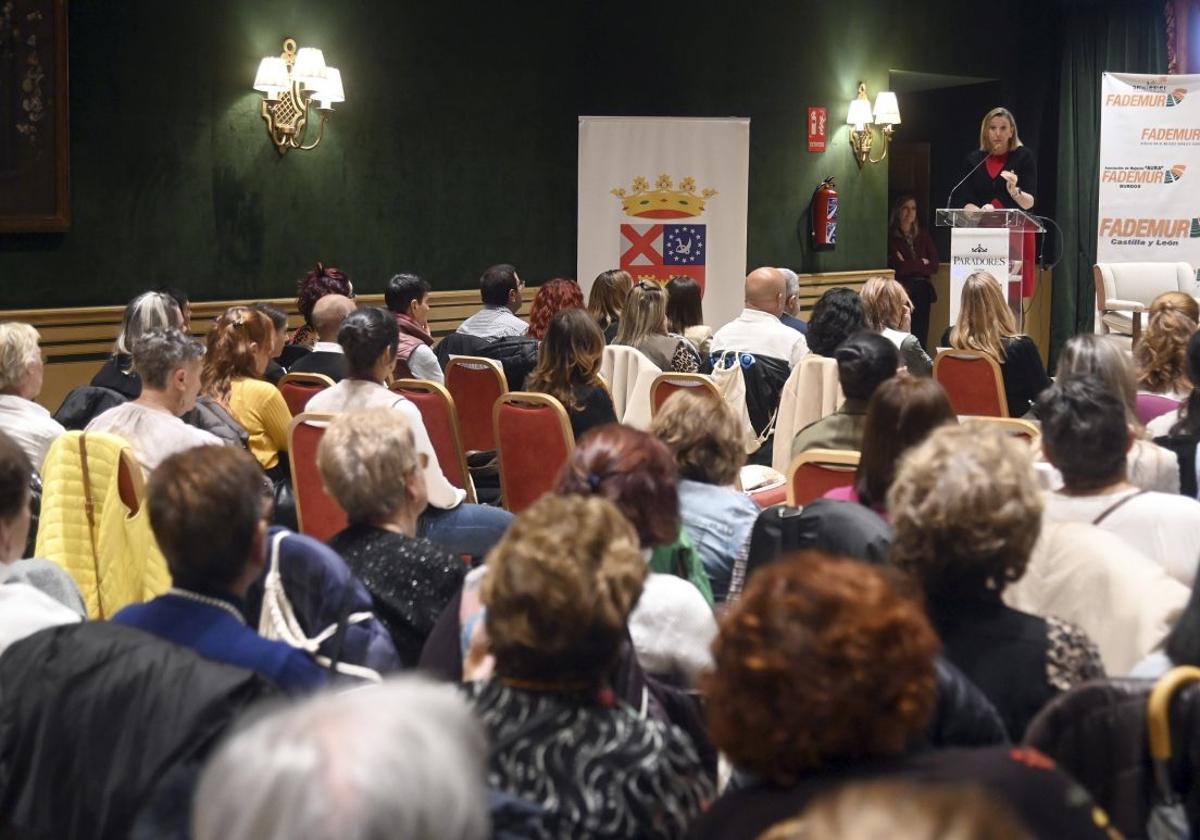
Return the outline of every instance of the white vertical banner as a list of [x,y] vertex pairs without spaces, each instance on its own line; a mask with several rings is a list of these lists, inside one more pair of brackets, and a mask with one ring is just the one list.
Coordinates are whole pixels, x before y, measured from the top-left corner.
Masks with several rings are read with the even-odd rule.
[[1020,301],[1021,273],[1012,274],[1009,262],[1010,246],[1010,232],[1008,228],[987,227],[983,228],[953,228],[951,233],[949,321],[952,325],[957,323],[961,301],[962,289],[968,276],[977,271],[988,271],[1001,285],[1005,300],[1011,300],[1011,285],[1014,281],[1017,286],[1016,300]]
[[1200,271],[1200,75],[1159,76],[1138,74],[1104,73],[1102,79],[1097,261],[1187,262]]
[[742,309],[746,259],[749,147],[749,119],[579,117],[579,150],[577,278],[587,292],[599,272],[622,267],[637,279],[655,278],[663,282],[676,274],[694,277],[704,289],[703,305],[706,322],[715,329],[737,316]]

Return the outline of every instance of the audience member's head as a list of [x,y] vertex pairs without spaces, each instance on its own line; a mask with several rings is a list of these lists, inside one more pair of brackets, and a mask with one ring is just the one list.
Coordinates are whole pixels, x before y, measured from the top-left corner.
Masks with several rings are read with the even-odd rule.
[[866,318],[861,298],[853,289],[838,287],[826,291],[818,300],[809,319],[806,337],[810,351],[820,356],[833,357],[837,347],[848,337],[867,328]]
[[539,348],[537,365],[527,379],[526,389],[552,395],[569,409],[580,407],[574,391],[577,386],[596,384],[605,343],[600,328],[587,312],[579,308],[568,308],[558,312],[549,320]]
[[956,415],[942,386],[928,377],[896,376],[882,383],[875,391],[869,402],[865,419],[860,460],[854,485],[860,504],[881,509],[886,503],[887,493],[894,479],[898,461],[904,453],[924,440],[933,430],[956,420]]
[[378,525],[400,518],[413,523],[426,506],[427,497],[422,462],[426,458],[416,452],[412,429],[402,413],[386,408],[350,411],[340,414],[330,423],[318,446],[317,463],[323,484],[334,499],[345,512],[350,523]]
[[232,306],[216,319],[206,339],[206,350],[202,375],[202,393],[222,404],[228,403],[231,383],[236,379],[261,377],[270,360],[274,344],[274,329],[270,319],[255,307]]
[[647,571],[635,531],[614,505],[602,498],[546,495],[522,512],[487,557],[488,573],[483,583],[482,599],[487,608],[486,627],[497,674],[502,678],[575,684],[580,688],[595,688],[611,665],[626,634],[626,622],[639,597]]
[[180,330],[186,334],[190,334],[191,330],[191,309],[189,295],[184,291],[180,289],[172,287],[167,287],[156,290],[169,296],[176,304],[180,310],[181,318]]
[[613,345],[635,346],[648,336],[665,334],[667,326],[667,292],[658,282],[651,280],[642,280],[634,284],[629,292],[622,310],[619,327]]
[[785,312],[786,296],[786,280],[780,269],[769,267],[760,267],[751,272],[745,279],[745,307],[751,309],[768,313],[777,317]]
[[965,279],[961,295],[958,321],[951,330],[949,339],[951,347],[985,353],[999,363],[1004,363],[1005,355],[1002,339],[1017,335],[1013,314],[1006,301],[999,281],[988,271],[978,271],[971,274]]
[[386,307],[393,313],[407,316],[423,326],[427,321],[429,308],[428,297],[431,291],[431,285],[419,275],[408,273],[399,273],[389,279],[384,294]]
[[668,295],[667,310],[668,326],[669,330],[682,335],[686,329],[704,324],[704,318],[702,306],[702,291],[699,283],[693,278],[686,276],[674,276],[666,283],[666,290]]
[[613,269],[602,272],[595,278],[588,297],[588,312],[602,329],[620,318],[623,305],[632,285],[632,278],[628,271]]
[[1084,333],[1070,338],[1060,352],[1056,372],[1058,381],[1084,376],[1096,377],[1105,383],[1106,389],[1121,399],[1125,406],[1127,422],[1136,428],[1142,428],[1136,413],[1136,383],[1128,355],[1111,337],[1090,333]]
[[323,297],[331,293],[353,298],[354,294],[353,286],[350,280],[342,271],[335,267],[327,267],[321,262],[317,262],[314,268],[299,281],[297,301],[299,311],[307,323],[311,325],[314,306]]
[[1200,317],[1200,307],[1192,296],[1176,291],[1162,294],[1155,298],[1150,307],[1146,326],[1134,348],[1138,388],[1154,393],[1174,393],[1185,394],[1190,392],[1192,384],[1187,375],[1186,352],[1188,341],[1197,328],[1197,322]]
[[1008,584],[1022,577],[1040,530],[1043,504],[1033,471],[1028,445],[979,423],[941,426],[902,458],[887,498],[893,525],[891,561],[914,577],[930,600],[943,601],[989,590],[999,595]]
[[449,686],[435,684],[420,676],[405,676],[352,692],[322,694],[258,718],[228,739],[209,762],[199,781],[193,811],[191,837],[201,840],[363,840],[388,837],[482,840],[490,836],[485,769],[487,750],[486,738],[465,700]]
[[1097,492],[1124,479],[1126,472],[1126,456],[1133,439],[1127,420],[1126,409],[1119,395],[1111,392],[1104,381],[1098,377],[1086,375],[1062,379],[1043,391],[1036,403],[1035,413],[1042,426],[1042,445],[1046,459],[1061,472],[1066,491],[1077,493]]
[[[917,202],[914,196],[910,194],[904,194],[897,197],[892,206],[889,217],[889,232],[908,237],[911,241],[916,238],[920,231]],[[906,218],[906,211],[911,214]]]
[[163,292],[150,291],[140,294],[127,305],[123,315],[121,330],[115,344],[115,352],[121,354],[131,354],[133,344],[145,332],[155,329],[183,329],[183,317],[178,305],[171,296]]
[[725,402],[700,389],[681,389],[666,399],[653,420],[651,431],[673,453],[682,478],[703,483],[723,486],[733,485],[745,460],[743,431],[741,425]]
[[902,753],[925,727],[935,703],[934,661],[940,644],[920,605],[899,593],[888,570],[814,552],[805,552],[763,567],[751,577],[741,598],[726,610],[714,648],[715,670],[706,680],[708,728],[712,742],[736,766],[765,782],[789,786],[805,775],[836,765]]
[[262,302],[254,304],[254,308],[266,316],[271,322],[274,333],[273,339],[272,358],[278,357],[288,341],[289,336],[288,315],[282,308],[269,303]]
[[678,471],[670,451],[664,444],[648,433],[624,425],[610,424],[590,431],[577,445],[560,474],[556,490],[561,495],[597,496],[611,500],[633,525],[643,548],[669,544],[676,540],[681,524],[677,489]]
[[850,336],[840,343],[833,354],[837,362],[839,383],[846,398],[865,401],[870,399],[879,385],[895,376],[899,366],[899,352],[891,341],[876,333],[862,331]]
[[788,268],[780,267],[776,269],[784,276],[785,282],[785,312],[796,317],[800,311],[800,290],[799,275],[794,271]]
[[201,377],[205,347],[199,341],[177,330],[153,330],[143,334],[132,347],[133,369],[141,378],[143,394],[156,391],[160,400],[169,406],[173,414],[180,416],[193,409],[201,386]]
[[314,305],[311,315],[310,321],[320,341],[333,343],[337,341],[337,336],[343,322],[356,308],[355,302],[348,297],[338,294],[328,294],[319,299]]
[[888,328],[904,332],[911,331],[911,319],[913,304],[903,286],[892,277],[871,277],[865,283],[860,293],[868,328],[880,332]]
[[44,364],[39,346],[39,334],[35,328],[25,323],[9,322],[0,324],[0,394],[18,396],[28,400],[36,399],[42,390],[44,371]]
[[[1179,419],[1170,430],[1170,435],[1177,435],[1200,436],[1200,387],[1194,386],[1186,401],[1181,405]],[[1194,383],[1200,383],[1200,332],[1194,333],[1189,340],[1186,350],[1186,357],[1189,380]]]
[[151,528],[176,586],[191,590],[242,595],[263,567],[267,527],[263,471],[253,456],[240,448],[220,446],[193,447],[167,458],[151,473],[146,493]]
[[524,284],[519,277],[514,266],[510,264],[498,264],[487,268],[480,278],[481,302],[486,306],[500,307],[505,306],[515,313],[519,310],[522,302],[521,295]]
[[573,308],[583,309],[584,303],[582,291],[574,279],[562,278],[553,278],[540,286],[535,294],[530,311],[528,336],[540,340],[544,338],[551,318],[560,311]]
[[350,377],[382,382],[394,366],[399,336],[399,329],[394,318],[388,311],[375,307],[364,307],[355,311],[344,320],[338,333],[337,340],[344,352]]
[[30,483],[33,468],[25,451],[4,432],[0,430],[0,564],[10,563],[21,558],[27,543],[31,519],[30,494]]

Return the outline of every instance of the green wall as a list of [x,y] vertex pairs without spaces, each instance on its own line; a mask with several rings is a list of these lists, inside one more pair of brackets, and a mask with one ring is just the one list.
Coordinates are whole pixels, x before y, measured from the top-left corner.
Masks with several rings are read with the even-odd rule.
[[[1052,4],[1020,0],[989,8],[987,32],[1023,32],[1028,38],[1008,45],[970,35],[981,14],[973,4],[911,0],[903,5],[861,1],[747,4],[650,0],[538,3],[211,0],[205,3],[140,0],[70,3],[72,229],[63,235],[0,235],[0,308],[122,303],[140,290],[160,285],[179,285],[199,300],[287,295],[317,258],[346,269],[362,292],[377,291],[396,270],[422,271],[438,289],[471,287],[488,263],[512,261],[530,284],[575,269],[577,116],[581,114],[736,116],[751,117],[748,264],[787,264],[812,271],[869,268],[884,264],[887,166],[856,167],[849,152],[843,112],[860,78],[872,94],[887,85],[889,68],[999,78],[1022,122],[1022,137],[1036,148],[1043,116],[1052,107],[1045,78],[1053,56],[1053,35],[1031,31]],[[328,62],[341,68],[347,94],[317,151],[279,156],[267,139],[251,83],[260,56],[278,53],[284,35],[323,48]],[[798,232],[812,188],[826,175],[835,175],[841,196],[840,242],[835,252],[807,255]],[[824,155],[805,151],[804,120],[809,105],[826,105],[834,131]],[[946,117],[978,120],[974,113]]]

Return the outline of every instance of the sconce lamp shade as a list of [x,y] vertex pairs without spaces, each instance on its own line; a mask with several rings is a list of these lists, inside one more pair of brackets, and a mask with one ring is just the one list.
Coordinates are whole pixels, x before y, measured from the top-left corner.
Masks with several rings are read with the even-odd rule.
[[328,108],[334,103],[344,101],[344,92],[339,68],[327,67],[325,77],[319,84],[313,97],[320,102],[320,107]]
[[890,91],[881,91],[877,96],[874,107],[874,123],[881,125],[887,124],[896,125],[901,124],[901,119],[897,99],[895,93]]
[[872,122],[872,118],[869,100],[862,98],[858,98],[851,101],[848,111],[847,124],[855,126],[857,130],[862,130]]
[[271,95],[283,90],[290,88],[291,84],[285,62],[281,57],[266,57],[261,60],[254,82],[253,89]]
[[295,81],[302,83],[309,89],[318,89],[326,76],[326,67],[321,49],[306,47],[297,51],[292,73]]

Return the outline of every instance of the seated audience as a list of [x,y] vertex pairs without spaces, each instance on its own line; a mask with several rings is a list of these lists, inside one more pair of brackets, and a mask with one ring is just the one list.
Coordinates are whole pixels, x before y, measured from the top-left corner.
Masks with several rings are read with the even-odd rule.
[[282,309],[272,304],[266,303],[256,303],[253,307],[269,318],[273,329],[272,356],[263,378],[272,384],[277,385],[279,381],[287,372],[278,361],[289,339],[288,314]]
[[44,628],[80,621],[81,615],[28,583],[9,580],[13,563],[21,558],[26,546],[31,515],[30,500],[30,481],[32,467],[24,451],[4,432],[0,430],[0,654],[15,642]]
[[339,294],[329,294],[322,297],[315,303],[310,316],[310,322],[316,334],[317,339],[311,348],[312,352],[304,354],[289,366],[288,373],[314,373],[324,375],[337,382],[346,376],[346,362],[340,346],[337,342],[337,336],[343,322],[358,307],[353,299]]
[[860,293],[869,328],[878,332],[895,344],[900,353],[902,363],[913,376],[929,376],[932,371],[932,361],[912,331],[913,304],[903,286],[891,277],[871,277],[865,283]]
[[312,397],[306,409],[311,412],[341,412],[361,408],[387,408],[399,411],[405,416],[413,433],[417,453],[424,459],[423,474],[429,505],[419,517],[416,536],[428,539],[453,553],[482,557],[497,541],[511,520],[511,514],[504,510],[465,502],[465,491],[452,485],[442,471],[419,410],[402,395],[391,391],[383,384],[394,369],[399,330],[392,314],[380,308],[362,308],[350,315],[343,324],[338,339],[346,356],[349,376]]
[[[1190,394],[1177,410],[1168,412],[1153,419],[1147,425],[1147,434],[1153,436],[1155,443],[1169,449],[1174,453],[1178,461],[1179,492],[1191,497],[1200,497],[1199,475],[1196,468],[1198,448],[1200,444],[1200,388],[1193,387]],[[1189,377],[1192,381],[1200,381],[1200,332],[1196,332],[1189,340],[1187,347],[1187,362]]]
[[249,587],[263,573],[267,546],[267,525],[261,473],[252,456],[234,447],[198,447],[170,456],[151,473],[146,495],[152,529],[175,584],[168,593],[142,604],[133,604],[120,610],[111,621],[138,628],[195,651],[205,658],[255,671],[289,692],[304,692],[324,685],[327,676],[306,653],[281,642],[264,639],[246,625],[244,602]]
[[669,279],[665,286],[668,296],[667,308],[668,332],[681,335],[690,340],[702,359],[708,358],[714,331],[705,324],[702,306],[702,289],[696,280],[687,276],[676,276]]
[[197,840],[343,840],[347,838],[444,838],[448,840],[484,840],[490,836],[483,768],[488,746],[468,706],[453,690],[411,675],[350,693],[324,694],[261,716],[230,737],[212,758],[199,780],[189,835]]
[[797,273],[787,268],[781,267],[777,269],[783,274],[785,279],[785,304],[784,311],[780,316],[781,322],[790,327],[802,333],[807,333],[807,325],[799,316],[801,312],[800,290],[799,277]]
[[346,513],[350,525],[328,541],[372,594],[377,614],[389,630],[402,661],[409,666],[416,665],[422,646],[442,610],[460,588],[466,570],[462,561],[426,540],[415,538],[418,518],[427,502],[422,457],[416,451],[411,427],[402,413],[384,408],[351,411],[337,417],[326,430],[319,445],[317,462],[323,484]]
[[542,284],[538,289],[531,304],[529,322],[528,336],[538,340],[544,339],[551,319],[557,313],[566,309],[584,309],[583,292],[573,279],[565,278],[554,278]]
[[0,429],[21,447],[34,470],[40,472],[45,456],[54,440],[66,430],[52,417],[49,411],[35,401],[43,387],[44,363],[38,344],[39,335],[34,327],[23,323],[10,322],[0,324]]
[[619,328],[611,344],[633,347],[643,354],[662,371],[695,372],[699,370],[701,360],[698,351],[686,338],[667,332],[667,292],[654,280],[643,280],[633,285],[624,304]]
[[842,286],[825,291],[815,305],[809,320],[806,334],[809,350],[816,355],[832,358],[837,347],[850,336],[868,328],[865,312],[861,298],[854,290]]
[[603,332],[606,343],[613,343],[618,330],[622,308],[633,283],[631,275],[627,271],[614,269],[602,272],[595,279],[588,295],[588,311]]
[[1137,678],[1158,679],[1175,667],[1184,666],[1200,667],[1200,586],[1193,585],[1186,604],[1165,639],[1160,649],[1151,652],[1133,668],[1130,676]]
[[900,375],[883,382],[876,390],[869,402],[863,426],[860,460],[853,484],[825,493],[827,498],[857,502],[886,516],[886,498],[901,457],[924,440],[935,428],[955,422],[956,416],[942,387],[931,379]]
[[1009,417],[1022,417],[1028,413],[1032,403],[1050,383],[1036,345],[1030,337],[1017,332],[1014,319],[998,280],[987,271],[977,271],[967,277],[963,287],[958,322],[943,333],[941,345],[984,353],[1000,365]]
[[705,682],[711,740],[739,770],[753,777],[749,784],[725,792],[694,825],[689,836],[698,840],[752,840],[783,819],[792,818],[820,795],[854,782],[873,779],[978,785],[1004,801],[1035,836],[1047,838],[1107,838],[1093,818],[1096,810],[1087,793],[1037,752],[1005,748],[922,750],[921,736],[936,703],[935,659],[939,641],[918,603],[898,593],[887,570],[808,551],[765,567],[749,580],[744,595],[723,614],[720,634],[713,647],[716,670]]
[[681,837],[714,790],[687,735],[670,725],[647,719],[615,699],[606,678],[625,637],[627,620],[641,593],[646,570],[635,531],[612,504],[604,499],[546,496],[524,511],[488,558],[482,589],[487,638],[495,663],[495,679],[471,684],[466,691],[493,744],[488,777],[491,787],[544,809],[535,837]]
[[712,351],[717,352],[732,350],[777,359],[787,363],[788,367],[794,367],[808,351],[808,345],[804,334],[788,327],[779,320],[785,310],[786,296],[786,283],[784,275],[779,269],[764,267],[753,270],[746,278],[744,308],[737,318],[721,327],[713,336]]
[[146,292],[132,299],[124,311],[121,330],[115,343],[113,353],[103,366],[92,378],[90,385],[112,389],[128,399],[135,399],[140,395],[141,381],[132,369],[132,347],[141,335],[151,330],[181,329],[183,322],[182,314],[174,299],[162,292]]
[[1200,314],[1200,307],[1195,298],[1181,291],[1161,293],[1151,304],[1140,339],[1133,348],[1138,390],[1145,393],[1160,395],[1183,401],[1192,390],[1192,383],[1188,376],[1186,361],[1186,350],[1189,339],[1196,330]]
[[[793,441],[791,449],[793,458],[809,449],[861,450],[868,402],[879,386],[896,375],[899,363],[899,355],[894,344],[876,333],[860,332],[842,341],[834,353],[838,367],[838,378],[845,400],[837,411],[810,424],[799,431]],[[810,325],[810,336],[817,322],[815,318]]]
[[983,424],[940,427],[903,459],[887,498],[893,526],[890,560],[919,582],[930,619],[942,639],[945,656],[987,695],[997,708],[1014,743],[1020,740],[1030,720],[1053,696],[1084,681],[1105,676],[1094,644],[1075,626],[1054,618],[1041,618],[1006,607],[1001,597],[1007,585],[1023,576],[1040,529],[1042,506],[1027,445]]
[[525,386],[527,390],[547,394],[559,400],[567,411],[576,442],[592,428],[617,421],[612,399],[598,375],[604,346],[603,336],[591,316],[578,307],[560,311],[553,316],[544,332],[540,346],[537,366],[529,376]]
[[428,322],[431,309],[430,297],[431,287],[427,281],[415,274],[402,273],[394,275],[388,282],[384,294],[386,306],[395,318],[400,334],[397,349],[397,360],[393,374],[396,379],[412,378],[435,382],[440,384],[444,383],[444,374],[432,350],[434,342]]
[[735,561],[748,552],[750,534],[761,509],[749,497],[733,488],[745,459],[742,431],[739,423],[725,402],[692,390],[679,390],[666,400],[653,421],[651,431],[673,454],[680,473],[678,492],[680,514],[685,531],[693,543],[709,579],[715,602],[725,602]]
[[147,471],[152,470],[163,460],[171,455],[195,446],[221,445],[222,441],[213,434],[185,423],[180,418],[195,406],[201,383],[201,373],[205,348],[199,341],[177,330],[152,330],[142,335],[132,346],[133,368],[142,382],[141,393],[136,400],[120,404],[100,414],[88,424],[85,431],[110,433],[120,436],[130,443],[138,460]]
[[321,262],[317,262],[313,270],[309,271],[298,283],[297,307],[305,322],[302,326],[293,333],[289,341],[288,349],[281,358],[281,365],[290,370],[291,364],[307,350],[311,348],[318,339],[312,320],[312,313],[317,302],[326,295],[335,294],[351,298],[355,297],[353,286],[346,274],[336,267],[327,267]]
[[488,268],[480,278],[480,289],[483,308],[463,321],[456,332],[484,339],[495,339],[510,336],[522,336],[528,333],[528,324],[516,316],[522,305],[522,292],[525,287],[513,265],[499,263]]
[[1063,489],[1045,494],[1045,520],[1049,522],[1089,522],[1119,536],[1186,586],[1192,586],[1200,559],[1200,502],[1178,495],[1141,490],[1127,479],[1127,452],[1133,441],[1124,405],[1099,377],[1079,376],[1056,383],[1039,398],[1036,413],[1042,424],[1044,457],[1062,474]]
[[192,313],[189,295],[184,291],[178,288],[172,287],[160,287],[157,291],[168,295],[176,304],[180,311],[181,321],[179,329],[186,335],[191,335],[192,331],[192,326],[191,319]]

